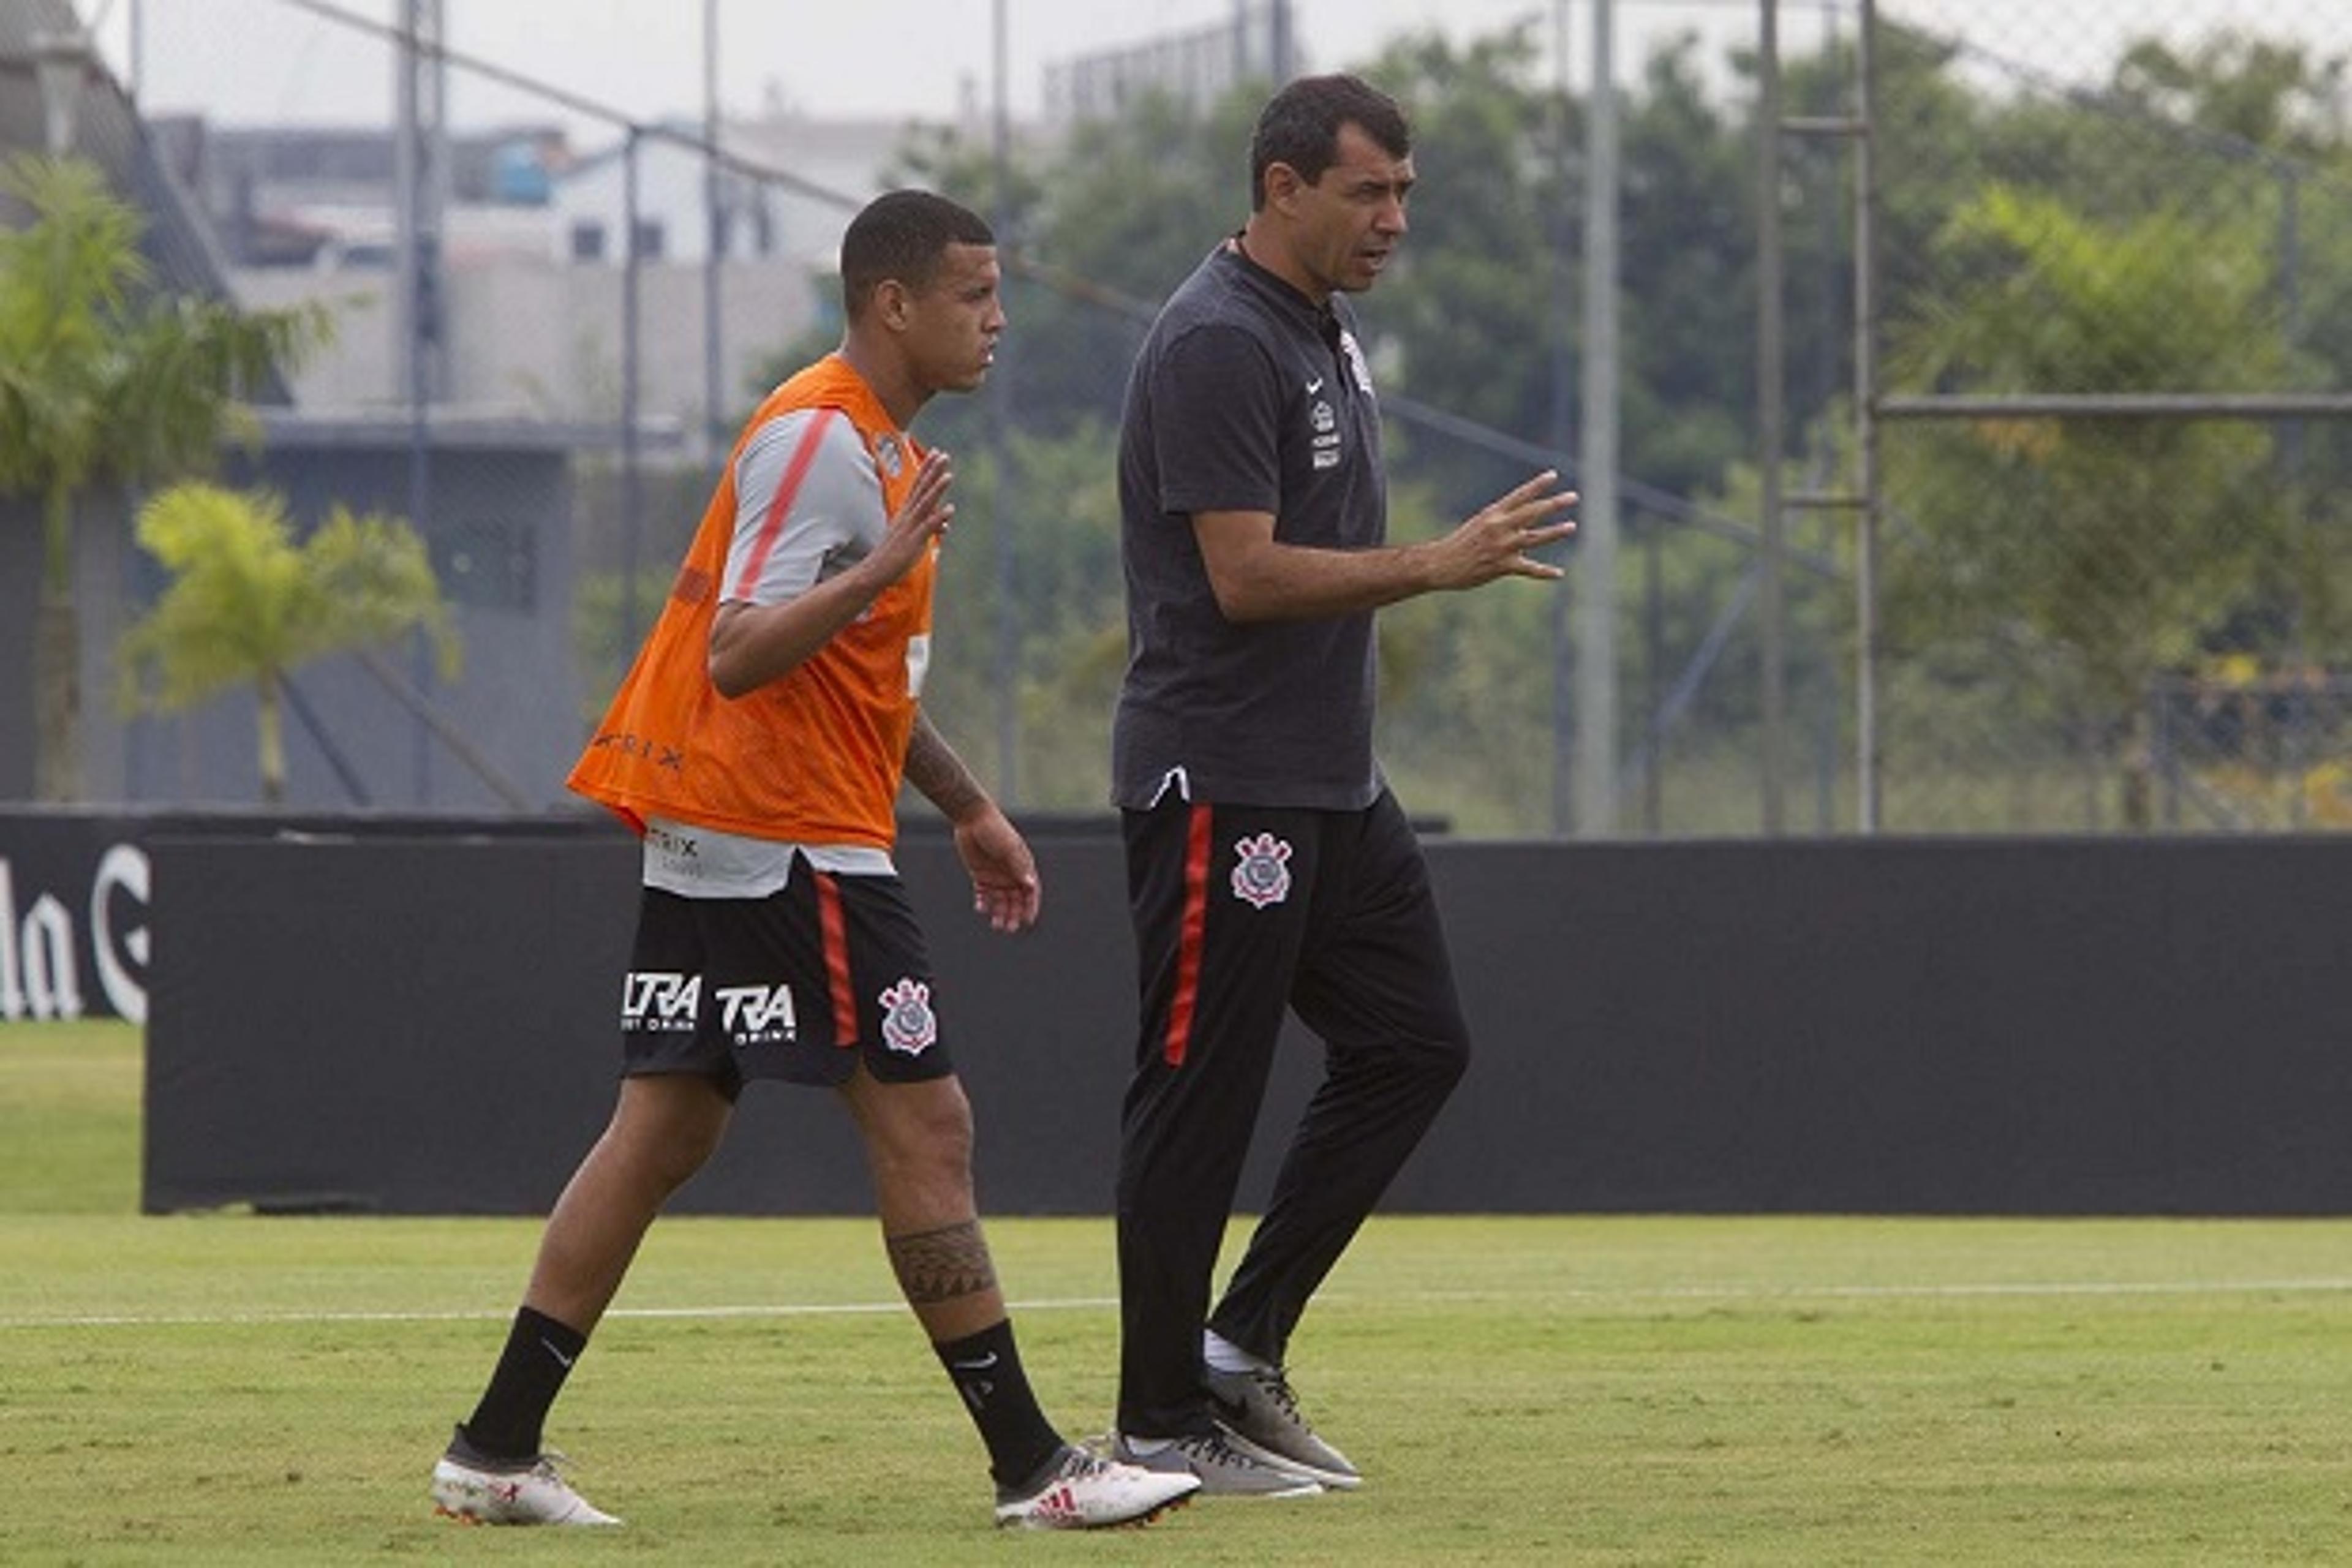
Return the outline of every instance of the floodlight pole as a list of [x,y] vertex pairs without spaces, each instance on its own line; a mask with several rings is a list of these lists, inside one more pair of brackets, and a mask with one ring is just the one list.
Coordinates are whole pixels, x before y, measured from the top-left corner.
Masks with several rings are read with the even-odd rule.
[[722,251],[731,225],[722,223],[722,182],[719,148],[721,123],[718,80],[718,0],[703,0],[704,194],[706,215],[706,252],[702,275],[704,374],[703,445],[714,468],[726,449],[722,406]]
[[1783,283],[1784,258],[1780,206],[1782,124],[1778,35],[1779,0],[1760,0],[1757,121],[1759,141],[1757,188],[1759,235],[1757,360],[1758,416],[1757,458],[1760,479],[1759,648],[1760,669],[1760,829],[1766,837],[1779,837],[1786,828],[1783,786],[1786,719],[1785,659],[1785,602],[1782,564],[1785,547],[1781,468],[1785,441]]
[[1617,831],[1619,779],[1617,632],[1619,409],[1618,298],[1620,159],[1613,45],[1615,0],[1594,0],[1589,113],[1583,300],[1582,427],[1577,477],[1580,493],[1576,553],[1577,631],[1575,683],[1577,711],[1573,792],[1577,834],[1585,839],[1611,837]]
[[[399,284],[403,391],[407,405],[409,521],[428,541],[432,538],[429,408],[437,390],[437,350],[441,338],[438,243],[446,187],[446,63],[439,50],[444,37],[441,0],[405,0],[395,66],[396,269]],[[412,747],[415,803],[429,805],[433,792],[432,736],[420,724]],[[420,689],[429,690],[434,679],[429,645],[420,632],[413,639],[414,679]]]
[[637,647],[640,630],[637,591],[642,501],[642,482],[638,435],[642,370],[639,230],[641,222],[641,127],[632,123],[625,136],[623,164],[624,195],[622,301],[621,441],[623,484],[621,609],[625,658]]
[[[1554,0],[1551,19],[1555,88],[1551,114],[1551,155],[1560,199],[1550,205],[1551,271],[1549,439],[1563,462],[1575,440],[1575,346],[1570,324],[1577,274],[1571,250],[1573,237],[1566,197],[1573,177],[1570,26],[1570,0]],[[1549,649],[1551,665],[1551,833],[1556,838],[1570,837],[1575,827],[1575,792],[1571,782],[1576,765],[1573,637],[1570,590],[1548,595]]]
[[[1846,512],[1854,519],[1856,830],[1870,835],[1880,827],[1879,653],[1879,424],[1887,408],[1879,394],[1876,342],[1876,180],[1873,137],[1875,121],[1874,0],[1860,0],[1856,102],[1851,112],[1827,117],[1781,116],[1775,0],[1763,0],[1766,26],[1759,58],[1759,422],[1764,544],[1759,564],[1764,592],[1761,635],[1765,695],[1764,747],[1766,833],[1780,833],[1785,721],[1785,619],[1779,581],[1786,552],[1783,516],[1787,508]],[[1785,426],[1783,254],[1779,201],[1782,139],[1789,135],[1847,139],[1853,148],[1854,192],[1853,327],[1855,467],[1850,489],[1783,494],[1781,479]]]
[[[1005,338],[996,347],[985,413],[994,466],[992,536],[995,584],[996,721],[998,761],[995,795],[1008,809],[1018,802],[1020,719],[1020,617],[1017,612],[1017,548],[1013,511],[1016,494],[1012,431],[1014,368]],[[992,141],[993,229],[1001,252],[1016,249],[1011,195],[1008,0],[992,0]]]
[[1853,309],[1854,396],[1857,446],[1854,489],[1859,500],[1855,536],[1856,683],[1855,704],[1856,827],[1864,836],[1878,833],[1882,820],[1879,696],[1881,632],[1879,594],[1881,501],[1878,407],[1877,293],[1878,184],[1874,130],[1877,123],[1876,0],[1860,0],[1856,59],[1858,132],[1854,140],[1855,222],[1853,239]]

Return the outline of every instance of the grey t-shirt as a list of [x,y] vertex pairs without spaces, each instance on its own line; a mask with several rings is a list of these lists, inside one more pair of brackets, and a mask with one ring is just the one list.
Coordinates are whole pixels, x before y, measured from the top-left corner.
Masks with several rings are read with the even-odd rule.
[[1349,810],[1369,806],[1382,786],[1371,749],[1375,670],[1371,612],[1304,620],[1233,624],[1218,609],[1192,527],[1192,514],[1217,510],[1270,512],[1281,542],[1326,549],[1369,548],[1385,540],[1386,506],[1377,403],[1347,302],[1337,295],[1326,310],[1222,243],[1166,302],[1139,353],[1127,389],[1118,470],[1130,655],[1113,728],[1113,803],[1147,809],[1170,793],[1209,802]]

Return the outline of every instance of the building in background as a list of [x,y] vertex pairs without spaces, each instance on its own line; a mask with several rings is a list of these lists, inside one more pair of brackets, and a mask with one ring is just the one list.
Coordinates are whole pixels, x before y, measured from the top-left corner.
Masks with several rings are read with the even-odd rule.
[[[339,322],[333,341],[266,387],[262,446],[223,454],[230,481],[283,490],[298,525],[315,523],[335,503],[407,518],[425,538],[470,653],[464,675],[446,685],[420,660],[398,659],[408,692],[351,659],[331,659],[299,678],[289,729],[290,807],[465,811],[553,805],[611,647],[631,643],[654,608],[643,582],[672,557],[669,525],[698,510],[712,451],[758,395],[759,378],[811,332],[832,327],[839,237],[851,214],[890,183],[919,128],[905,121],[815,120],[775,100],[721,125],[727,161],[714,182],[699,143],[701,119],[682,117],[584,145],[551,121],[463,130],[421,120],[407,129],[426,174],[403,170],[402,127],[230,126],[181,115],[150,125],[94,50],[83,63],[74,144],[143,216],[155,280],[167,290],[226,297],[251,310],[323,301]],[[82,498],[77,544],[87,784],[93,800],[218,805],[253,801],[249,700],[227,699],[173,719],[124,718],[112,706],[115,641],[162,586],[131,534],[139,496],[94,490]],[[1285,57],[1288,5],[1237,5],[1234,25],[1048,68],[1064,125],[1010,127],[1009,146],[1024,151],[1150,86],[1203,100]],[[30,627],[38,529],[0,526],[0,799],[31,793]],[[49,119],[29,63],[40,38],[81,28],[73,0],[8,0],[0,6],[0,152],[43,150]],[[404,309],[404,211],[415,177],[430,195],[417,310]],[[942,116],[970,148],[992,144],[989,104],[971,84]],[[29,503],[0,501],[12,526]]]
[[[207,218],[227,261],[237,269],[291,268],[327,271],[393,267],[396,148],[390,129],[289,126],[215,126],[198,115],[171,115],[148,121],[159,155]],[[450,195],[448,243],[453,257],[539,253],[550,243],[548,210],[554,184],[573,162],[563,131],[552,126],[519,126],[450,136],[447,142]]]
[[[348,657],[325,660],[298,675],[289,725],[289,806],[474,810],[541,806],[561,801],[562,763],[577,745],[577,674],[568,638],[575,588],[576,468],[614,439],[611,429],[546,420],[500,421],[438,408],[425,421],[400,418],[383,398],[370,417],[306,399],[301,377],[273,376],[257,392],[262,444],[223,452],[228,482],[283,490],[297,523],[315,523],[336,503],[406,517],[423,532],[470,658],[463,678],[445,685],[404,658],[392,661],[404,693]],[[249,805],[258,800],[251,697],[229,697],[172,719],[125,718],[115,706],[117,639],[161,588],[158,571],[132,542],[139,495],[96,482],[77,496],[74,548],[84,779],[90,801],[152,805]],[[160,291],[269,304],[245,285],[268,276],[345,288],[387,276],[353,247],[335,254],[337,268],[237,266],[194,191],[94,53],[68,84],[74,111],[67,135],[56,136],[34,71],[15,69],[42,37],[73,35],[79,22],[68,0],[11,0],[0,8],[0,157],[64,152],[93,163],[144,223],[143,252]],[[27,798],[33,791],[36,728],[31,639],[42,542],[34,500],[0,500],[0,798]],[[363,188],[364,155],[347,143],[315,150],[313,194],[343,175],[345,189]],[[24,222],[22,211],[0,210],[0,225]],[[441,736],[458,736],[470,764]]]
[[1284,81],[1305,68],[1296,43],[1288,0],[1236,0],[1231,21],[1185,32],[1165,34],[1131,46],[1079,56],[1047,65],[1045,86],[1045,118],[1055,127],[1121,116],[1148,93],[1166,96],[1194,109],[1206,109],[1244,82]]
[[[440,315],[435,405],[495,418],[597,423],[621,419],[628,291],[636,292],[636,417],[688,435],[726,426],[751,400],[755,377],[823,316],[841,231],[854,210],[877,193],[908,130],[894,121],[826,121],[772,112],[724,123],[714,214],[709,207],[699,121],[674,120],[582,150],[553,128],[526,126],[446,137],[448,196],[439,215],[435,298]],[[183,118],[158,130],[172,169],[220,235],[235,297],[256,308],[324,300],[342,322],[335,342],[293,375],[296,404],[314,412],[375,413],[407,404],[398,289],[395,136],[391,129],[214,128]],[[718,408],[709,408],[705,272],[715,228],[719,258]],[[633,159],[636,268],[627,272]]]

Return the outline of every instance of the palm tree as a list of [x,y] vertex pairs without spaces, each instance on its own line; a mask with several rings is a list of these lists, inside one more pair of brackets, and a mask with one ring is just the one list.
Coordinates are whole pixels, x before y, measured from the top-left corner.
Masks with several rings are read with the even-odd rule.
[[247,313],[224,301],[160,294],[138,249],[142,226],[139,213],[111,195],[101,174],[87,162],[19,156],[0,165],[0,190],[30,211],[28,226],[0,233],[0,493],[37,496],[43,528],[42,571],[36,630],[37,791],[42,800],[67,801],[80,795],[79,631],[74,599],[72,531],[77,497],[101,478],[136,486],[210,467],[225,436],[254,430],[239,396],[327,336],[331,320],[323,306]]
[[121,647],[127,706],[182,710],[231,687],[250,682],[257,698],[258,762],[265,800],[282,803],[286,778],[280,695],[288,674],[321,655],[383,643],[413,629],[423,629],[436,645],[445,679],[457,675],[457,646],[425,546],[406,522],[373,514],[358,516],[340,505],[307,541],[297,546],[280,497],[267,491],[236,491],[200,482],[183,482],[154,496],[138,515],[137,540],[173,578],[149,615],[124,633]]

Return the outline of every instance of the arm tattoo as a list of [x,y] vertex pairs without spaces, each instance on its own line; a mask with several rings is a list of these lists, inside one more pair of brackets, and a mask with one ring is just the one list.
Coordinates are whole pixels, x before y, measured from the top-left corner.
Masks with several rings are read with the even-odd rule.
[[904,775],[951,823],[960,821],[987,800],[985,792],[965,764],[919,710],[908,751]]
[[922,1306],[988,1291],[996,1286],[991,1258],[977,1219],[926,1232],[886,1237],[886,1248],[902,1291],[911,1305]]

